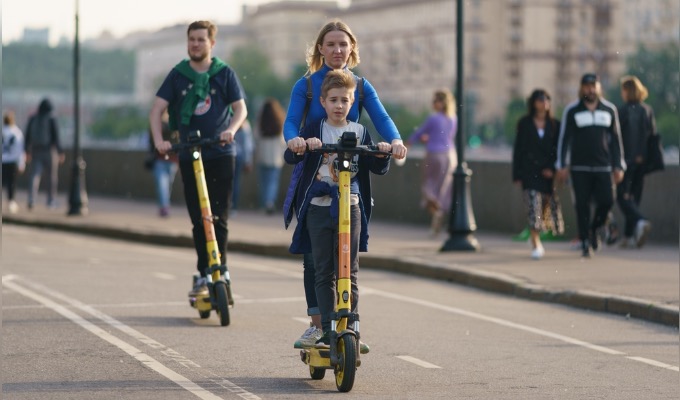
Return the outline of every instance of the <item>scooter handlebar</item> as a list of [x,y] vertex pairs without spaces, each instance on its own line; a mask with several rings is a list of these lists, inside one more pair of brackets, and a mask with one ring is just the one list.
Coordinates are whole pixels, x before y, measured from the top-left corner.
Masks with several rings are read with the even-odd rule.
[[351,147],[342,146],[341,144],[323,144],[321,147],[311,150],[307,143],[307,151],[311,152],[320,153],[347,153],[365,155],[383,155],[390,156],[392,155],[391,151],[387,152],[379,150],[378,145],[359,145]]
[[197,140],[180,143],[173,144],[170,150],[172,152],[177,152],[184,149],[188,149],[192,148],[203,147],[214,145],[222,143],[219,137],[215,137],[213,138],[202,138]]

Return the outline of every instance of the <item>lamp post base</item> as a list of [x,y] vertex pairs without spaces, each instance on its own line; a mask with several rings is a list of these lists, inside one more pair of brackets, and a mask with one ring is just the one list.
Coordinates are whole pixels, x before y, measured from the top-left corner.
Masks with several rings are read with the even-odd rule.
[[88,199],[85,187],[85,168],[86,164],[82,157],[77,157],[73,164],[72,175],[72,179],[69,197],[69,209],[67,213],[68,216],[80,216],[87,215],[89,211],[88,208]]
[[479,243],[472,233],[460,233],[458,234],[452,234],[440,249],[441,252],[448,251],[479,251],[481,247]]

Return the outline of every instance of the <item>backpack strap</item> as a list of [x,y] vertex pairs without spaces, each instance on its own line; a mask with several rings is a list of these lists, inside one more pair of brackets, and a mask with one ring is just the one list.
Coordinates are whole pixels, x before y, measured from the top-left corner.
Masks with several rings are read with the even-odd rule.
[[307,89],[306,94],[306,101],[300,125],[300,127],[299,131],[302,131],[305,125],[307,115],[311,104],[312,98],[312,89],[311,76],[307,75],[306,78]]
[[358,108],[359,116],[357,120],[357,122],[361,119],[362,109],[363,111],[364,90],[364,77],[359,77],[357,83],[359,95],[359,101]]

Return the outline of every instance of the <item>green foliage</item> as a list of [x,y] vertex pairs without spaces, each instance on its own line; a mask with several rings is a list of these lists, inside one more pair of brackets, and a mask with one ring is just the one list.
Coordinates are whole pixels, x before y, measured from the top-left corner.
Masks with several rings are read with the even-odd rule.
[[126,106],[114,107],[103,109],[97,111],[93,122],[89,127],[92,138],[123,139],[128,137],[133,134],[137,134],[148,130],[148,116],[136,107]]
[[[45,90],[62,90],[69,91],[73,90],[74,80],[74,58],[73,49],[69,47],[49,47],[41,45],[18,43],[14,43],[7,45],[3,45],[2,87]],[[132,51],[117,50],[103,51],[81,48],[81,91],[86,92],[101,92],[132,93],[134,89],[135,57]]]

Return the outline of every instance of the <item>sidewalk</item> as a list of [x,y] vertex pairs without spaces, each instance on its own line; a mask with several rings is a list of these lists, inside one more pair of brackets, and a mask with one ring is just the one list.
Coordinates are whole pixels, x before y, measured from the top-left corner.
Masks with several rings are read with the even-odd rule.
[[[373,220],[370,226],[369,252],[360,254],[361,268],[382,269],[449,281],[481,289],[533,300],[550,302],[641,319],[657,323],[678,327],[678,311],[680,292],[680,252],[678,247],[648,243],[644,248],[632,250],[606,246],[590,259],[582,259],[579,251],[572,249],[568,241],[544,243],[547,255],[540,261],[531,260],[529,244],[512,241],[511,236],[478,231],[474,233],[481,246],[480,252],[439,252],[448,235],[444,232],[437,239],[429,238],[428,227],[396,224]],[[13,216],[7,212],[7,202],[3,201],[3,223],[27,225],[164,245],[193,247],[188,216],[184,206],[173,206],[170,218],[159,218],[154,203],[101,197],[89,197],[89,214],[85,216],[67,216],[67,203],[54,210],[47,210],[40,196],[33,211],[26,211],[25,192],[18,192],[18,200],[21,210]],[[240,210],[229,222],[229,250],[276,257],[294,257],[287,252],[293,228],[285,231],[281,215],[267,216],[260,212]]]

